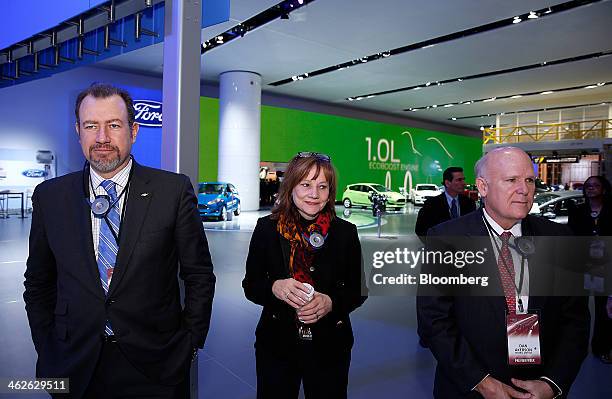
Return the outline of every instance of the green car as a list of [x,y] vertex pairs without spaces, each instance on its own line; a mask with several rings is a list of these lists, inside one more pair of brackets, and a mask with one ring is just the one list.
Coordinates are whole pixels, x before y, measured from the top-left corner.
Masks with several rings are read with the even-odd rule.
[[347,186],[342,196],[344,207],[349,208],[353,206],[358,206],[369,207],[373,205],[369,198],[370,193],[373,192],[387,196],[387,208],[394,208],[398,210],[405,206],[406,202],[406,197],[398,192],[392,191],[380,184],[372,183],[355,183]]

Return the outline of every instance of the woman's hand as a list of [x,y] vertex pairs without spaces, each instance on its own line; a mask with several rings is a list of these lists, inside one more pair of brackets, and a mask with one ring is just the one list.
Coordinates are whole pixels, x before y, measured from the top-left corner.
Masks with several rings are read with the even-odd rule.
[[272,284],[272,291],[275,297],[296,309],[298,309],[302,306],[308,303],[308,290],[302,283],[292,278],[277,280]]
[[305,324],[310,324],[315,323],[322,318],[332,310],[332,300],[328,295],[321,293],[315,291],[313,299],[308,303],[299,308],[297,314],[299,320]]

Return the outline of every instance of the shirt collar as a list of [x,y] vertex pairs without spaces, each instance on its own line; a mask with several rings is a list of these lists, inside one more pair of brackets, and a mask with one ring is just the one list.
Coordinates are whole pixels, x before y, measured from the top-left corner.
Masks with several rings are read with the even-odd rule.
[[95,170],[90,167],[90,176],[93,188],[99,187],[103,180],[111,180],[116,184],[116,188],[118,192],[125,187],[128,179],[127,178],[131,170],[133,161],[131,157],[128,164],[122,169],[109,179],[106,179],[100,176]]
[[521,227],[522,221],[520,220],[516,223],[508,230],[503,229],[487,212],[486,208],[483,208],[483,212],[484,216],[491,227],[499,237],[503,232],[508,231],[515,237],[519,237],[522,236],[522,232]]
[[454,197],[451,196],[446,190],[445,188],[444,192],[448,202],[450,203],[454,198],[457,202],[458,200],[458,195]]

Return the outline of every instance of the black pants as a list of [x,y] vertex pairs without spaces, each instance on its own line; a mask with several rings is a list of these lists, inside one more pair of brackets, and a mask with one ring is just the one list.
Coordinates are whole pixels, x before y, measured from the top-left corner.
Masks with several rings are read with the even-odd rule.
[[283,351],[266,349],[260,346],[256,346],[257,394],[257,399],[286,399],[297,398],[299,394],[300,384],[303,380],[305,398],[310,399],[342,399],[347,397],[348,376],[351,356],[350,351],[339,353],[332,351],[328,352],[324,355],[315,351],[310,341],[301,341],[295,351]]
[[123,354],[116,343],[111,341],[106,341],[103,345],[100,357],[89,385],[83,397],[89,399],[133,398],[152,399],[184,399],[189,398],[189,376],[185,375],[185,379],[180,385],[170,386],[163,385],[148,378],[132,365]]
[[600,356],[608,354],[612,349],[612,320],[608,317],[606,308],[607,300],[607,296],[594,296],[594,319],[593,334],[591,344],[593,354]]

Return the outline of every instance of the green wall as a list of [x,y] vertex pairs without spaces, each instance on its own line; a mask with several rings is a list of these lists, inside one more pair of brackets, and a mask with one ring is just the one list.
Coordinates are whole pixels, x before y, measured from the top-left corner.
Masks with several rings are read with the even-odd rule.
[[[419,183],[430,183],[441,184],[442,172],[448,166],[464,166],[467,183],[474,183],[473,166],[482,153],[482,139],[455,135],[441,132],[349,118],[262,105],[261,122],[261,161],[288,162],[298,151],[316,151],[330,155],[339,177],[338,200],[347,184],[362,182],[388,183],[390,178],[392,189],[396,190],[403,185],[408,171],[412,177],[412,185]],[[217,179],[218,117],[218,99],[201,98],[200,145],[200,181]]]

